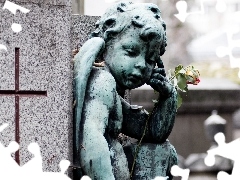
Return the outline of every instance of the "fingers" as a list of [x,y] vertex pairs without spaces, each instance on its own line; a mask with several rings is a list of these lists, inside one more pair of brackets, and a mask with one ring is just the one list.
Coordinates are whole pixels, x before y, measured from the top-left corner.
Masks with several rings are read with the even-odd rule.
[[154,73],[153,75],[152,73],[151,79],[157,79],[161,81],[163,81],[167,79],[162,75],[158,73]]
[[148,83],[150,83],[148,84],[159,88],[155,88],[157,89],[161,89],[161,86],[162,88],[165,83],[162,83],[164,82],[158,79],[150,79]]
[[171,83],[169,81],[166,76],[166,74],[163,63],[160,57],[159,58],[156,62],[158,67],[158,68],[153,69],[152,75],[151,75],[150,79],[147,84],[148,84],[155,90],[159,92],[162,96],[167,97],[172,93],[173,87]]
[[173,87],[166,79],[167,78],[161,77],[165,79],[164,80],[157,79],[153,79],[155,78],[149,80],[148,83],[153,89],[157,91],[162,95],[166,97],[167,97],[171,94],[173,90]]
[[166,74],[164,69],[160,68],[155,68],[157,69],[154,69],[150,79],[147,84],[151,85],[154,89],[158,91],[159,88],[160,90],[163,86],[162,85],[166,83],[164,82],[167,82]]
[[166,77],[166,73],[164,68],[157,68],[153,70],[152,75],[159,74],[160,74],[165,77]]
[[150,85],[160,85],[162,88],[164,84],[169,83],[168,79],[160,74],[155,74],[151,76],[151,78],[148,83]]
[[161,92],[164,88],[165,90],[164,86],[165,88],[165,83],[162,81],[158,79],[150,79],[148,83],[153,89],[159,92]]
[[159,57],[156,62],[159,69],[160,68],[164,68],[164,66],[163,62],[160,57]]

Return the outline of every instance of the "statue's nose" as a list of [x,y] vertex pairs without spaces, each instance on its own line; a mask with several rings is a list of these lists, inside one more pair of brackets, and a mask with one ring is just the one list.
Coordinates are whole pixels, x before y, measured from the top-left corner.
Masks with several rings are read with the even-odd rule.
[[144,59],[141,55],[137,60],[137,62],[135,64],[135,68],[136,68],[142,71],[142,72],[145,71],[146,67],[145,57]]

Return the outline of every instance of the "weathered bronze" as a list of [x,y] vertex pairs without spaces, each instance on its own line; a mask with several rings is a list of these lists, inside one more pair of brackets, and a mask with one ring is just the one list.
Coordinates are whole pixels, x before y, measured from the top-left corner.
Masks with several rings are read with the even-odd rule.
[[[176,111],[176,91],[172,84],[167,79],[162,60],[159,57],[164,54],[167,43],[166,36],[166,27],[159,9],[156,5],[144,3],[136,4],[124,2],[120,2],[109,8],[96,24],[96,30],[91,34],[91,38],[84,44],[74,59],[74,81],[75,87],[74,92],[75,104],[74,127],[75,133],[74,140],[75,144],[74,149],[75,156],[74,163],[82,168],[83,173],[96,180],[106,180],[153,179],[157,176],[168,177],[172,179],[170,171],[171,167],[177,163],[177,155],[174,148],[167,139],[173,127]],[[149,84],[153,89],[159,92],[159,96],[158,101],[149,115],[145,110],[134,108],[127,102],[123,98],[125,90],[136,88],[146,83]],[[119,132],[137,139],[140,141],[139,145],[131,145],[123,147],[118,140]]]

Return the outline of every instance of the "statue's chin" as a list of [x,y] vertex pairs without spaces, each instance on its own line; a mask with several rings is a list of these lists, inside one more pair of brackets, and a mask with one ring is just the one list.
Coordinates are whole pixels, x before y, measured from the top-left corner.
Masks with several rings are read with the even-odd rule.
[[116,80],[117,84],[117,89],[125,90],[128,89],[134,89],[139,87],[143,85],[144,83],[145,85],[145,78],[144,80],[142,79],[138,79],[134,78],[136,79],[128,79],[124,81],[121,82],[117,81]]
[[131,83],[126,83],[128,84],[124,85],[124,89],[134,89],[139,87],[143,85],[145,83],[140,82],[136,83],[130,82]]

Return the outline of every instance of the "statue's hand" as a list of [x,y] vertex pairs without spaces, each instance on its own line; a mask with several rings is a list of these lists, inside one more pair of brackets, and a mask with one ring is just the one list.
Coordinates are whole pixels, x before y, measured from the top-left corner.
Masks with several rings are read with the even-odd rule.
[[153,71],[149,81],[146,83],[148,84],[155,90],[158,92],[159,92],[160,96],[169,97],[172,93],[174,89],[174,87],[171,82],[170,82],[166,76],[166,73],[163,65],[161,59],[157,62],[158,68],[153,69]]

